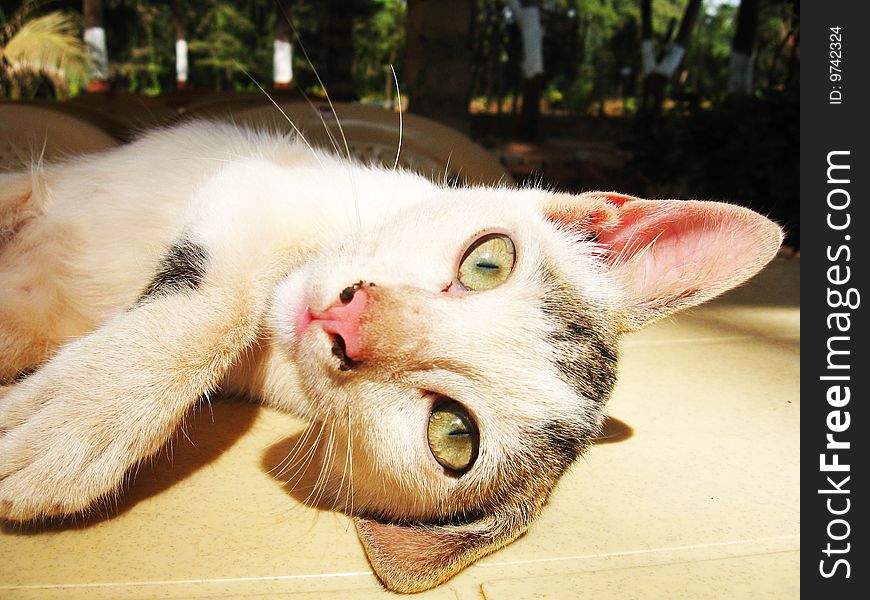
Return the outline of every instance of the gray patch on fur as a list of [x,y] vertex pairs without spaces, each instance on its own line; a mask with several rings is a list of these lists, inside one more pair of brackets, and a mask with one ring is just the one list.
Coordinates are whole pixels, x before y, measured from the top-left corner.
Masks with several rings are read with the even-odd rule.
[[205,248],[198,244],[189,240],[183,239],[170,248],[169,252],[161,259],[154,277],[140,297],[137,303],[142,303],[156,296],[174,293],[185,290],[193,290],[198,288],[205,274],[207,255]]
[[553,420],[543,424],[541,432],[549,454],[555,457],[556,467],[562,471],[576,459],[589,445],[589,441],[592,437],[592,432],[575,425]]
[[544,294],[541,309],[551,319],[552,329],[547,335],[547,340],[556,351],[554,362],[562,379],[580,396],[594,402],[599,406],[603,405],[609,397],[615,383],[618,354],[615,336],[604,317],[596,314],[594,308],[587,305],[576,290],[561,278],[555,269],[545,266],[542,272]]

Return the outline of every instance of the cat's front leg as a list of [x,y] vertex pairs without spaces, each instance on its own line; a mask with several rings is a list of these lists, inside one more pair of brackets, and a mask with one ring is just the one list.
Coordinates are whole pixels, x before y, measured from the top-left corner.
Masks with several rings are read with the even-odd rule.
[[107,322],[102,328],[68,345],[38,371],[0,395],[0,518],[22,520],[79,512],[118,489],[130,468],[158,451],[169,440],[193,404],[207,391],[214,388],[232,363],[254,340],[263,302],[253,294],[257,285],[226,286],[205,279],[199,286],[182,289],[158,290],[132,309]]

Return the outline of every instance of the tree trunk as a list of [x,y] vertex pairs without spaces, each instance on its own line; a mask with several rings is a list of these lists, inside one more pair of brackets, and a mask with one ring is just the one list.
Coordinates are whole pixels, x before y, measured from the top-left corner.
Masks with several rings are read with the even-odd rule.
[[108,77],[108,59],[105,30],[103,26],[102,0],[83,0],[84,26],[84,33],[83,38],[92,59],[91,78],[87,86],[87,92],[104,92],[109,90]]
[[517,139],[528,141],[534,140],[538,138],[538,126],[540,118],[540,103],[545,81],[543,72],[530,78],[526,78],[524,82],[523,93],[523,97],[516,132]]
[[175,29],[176,82],[176,90],[183,90],[187,87],[188,73],[188,48],[184,29],[182,16],[183,12],[180,0],[173,0],[172,5],[173,18]]
[[405,79],[408,87],[410,111],[433,119],[466,133],[469,129],[468,107],[471,87],[471,51],[470,36],[474,0],[408,0],[406,32],[406,46]]
[[642,35],[645,41],[649,41],[646,51],[642,43],[645,78],[643,82],[642,113],[653,118],[660,112],[663,103],[667,83],[676,71],[683,59],[691,33],[702,7],[702,0],[689,0],[684,13],[677,36],[667,49],[661,58],[654,63],[651,69],[647,71],[649,55],[654,56],[654,44],[652,35],[651,12],[651,0],[642,0],[641,6],[642,12]]
[[692,31],[696,22],[702,6],[702,0],[689,0],[675,42],[677,44],[686,47],[691,36]]
[[540,102],[544,84],[543,43],[543,33],[540,16],[540,0],[506,0],[513,13],[521,32],[524,57],[522,67],[524,78],[522,107],[517,127],[517,138],[524,140],[532,140],[537,137],[540,112]]
[[322,78],[331,99],[337,101],[354,101],[359,99],[353,80],[352,69],[354,57],[353,34],[354,3],[346,0],[327,0],[325,4],[328,17],[325,28],[325,32],[327,47],[325,67]]
[[275,23],[275,35],[273,49],[273,90],[285,90],[290,88],[293,79],[292,62],[292,45],[290,39],[290,30],[288,20],[290,13],[290,9],[285,2],[282,10],[282,6],[276,6]]
[[689,0],[676,38],[660,61],[656,68],[666,79],[670,79],[680,65],[685,54],[687,45],[702,5],[702,0]]
[[729,64],[729,75],[727,85],[727,91],[729,95],[751,95],[753,91],[753,52],[758,22],[758,0],[742,0],[738,10],[737,19],[737,25],[732,45],[732,51]]
[[657,62],[655,50],[655,44],[653,36],[651,0],[641,0],[641,65],[641,71],[642,77],[646,78],[653,70]]

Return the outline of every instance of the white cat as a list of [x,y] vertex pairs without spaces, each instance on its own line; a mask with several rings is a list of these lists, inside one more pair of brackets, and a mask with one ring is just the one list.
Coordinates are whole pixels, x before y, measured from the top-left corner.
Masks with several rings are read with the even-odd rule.
[[355,164],[276,135],[202,123],[156,132],[124,148],[0,177],[0,324],[0,411],[0,518],[22,520],[80,512],[118,489],[131,467],[161,449],[199,398],[217,388],[251,395],[270,406],[331,426],[333,451],[327,451],[320,493],[354,516],[369,559],[387,588],[407,592],[430,588],[523,533],[540,510],[554,484],[597,432],[615,380],[619,334],[708,299],[748,279],[773,257],[782,241],[779,227],[748,209],[712,202],[640,200],[612,193],[559,194],[536,189],[444,188],[411,173]]

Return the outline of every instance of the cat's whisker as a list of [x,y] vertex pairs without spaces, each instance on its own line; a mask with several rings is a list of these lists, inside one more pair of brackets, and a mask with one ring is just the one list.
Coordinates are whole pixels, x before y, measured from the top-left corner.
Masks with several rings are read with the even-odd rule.
[[318,115],[324,130],[336,155],[340,155],[341,153],[338,142],[328,125],[322,113],[315,103],[311,99],[309,95],[300,87],[297,87],[304,99],[315,113]]
[[334,449],[335,435],[334,423],[330,418],[330,431],[324,453],[324,457],[321,461],[319,472],[314,484],[313,490],[303,502],[304,505],[317,506],[327,482],[330,463]]
[[[308,449],[310,452],[310,447],[305,444],[318,423],[312,419],[306,426],[301,437],[296,443],[285,458],[280,464],[280,469],[274,476],[280,479],[291,468],[299,463],[303,459],[297,460],[302,451]],[[321,422],[321,430],[324,424]]]
[[[328,104],[335,120],[341,136],[348,161],[352,162],[353,158],[350,151],[348,142],[342,125],[330,96],[327,88],[310,58],[298,32],[292,20],[282,4],[278,3],[279,8],[283,14],[305,59],[312,71],[318,83],[322,88]],[[347,171],[351,184],[358,229],[362,229],[362,223],[357,190],[352,168],[348,168]],[[328,135],[330,134],[325,122],[323,121]]]
[[348,159],[352,161],[352,158],[344,131],[326,87],[317,70],[314,66],[306,50],[299,34],[292,20],[287,13],[283,6],[279,3],[278,5],[282,12],[294,36],[305,59],[322,89],[335,119],[345,147],[346,154]]
[[312,154],[320,166],[324,169],[324,166],[320,159],[318,154],[311,145],[304,135],[281,107],[267,91],[243,68],[236,61],[236,66],[246,74],[251,80],[269,100],[287,121]]
[[320,475],[318,477],[318,484],[321,480],[321,476],[323,477],[321,489],[315,497],[313,504],[319,507],[329,487],[331,474],[333,470],[333,466],[337,457],[336,450],[335,421],[331,419],[331,424],[330,439],[327,448],[327,457],[322,466]]
[[306,426],[301,436],[296,442],[293,447],[279,464],[269,471],[270,474],[277,469],[279,470],[273,475],[276,479],[282,477],[290,468],[296,464],[296,460],[298,456],[306,447],[306,443],[317,423],[311,419]]
[[308,422],[294,445],[280,462],[273,466],[267,473],[275,479],[279,479],[286,471],[287,465],[293,461],[301,450],[305,441],[313,429],[314,422]]
[[448,182],[449,167],[452,156],[453,151],[451,150],[448,155],[446,162],[444,171],[442,179],[442,186],[446,187]]
[[325,467],[329,454],[330,449],[334,441],[334,430],[331,422],[330,425],[330,431],[326,438],[326,446],[323,451],[318,473],[309,493],[302,502],[303,505],[317,507],[317,500]]
[[343,511],[347,513],[349,502],[352,496],[353,479],[352,470],[351,424],[350,406],[347,406],[347,426],[345,430],[345,438],[346,442],[343,471],[339,487],[335,495],[335,499],[333,503],[333,509],[338,509],[341,492],[344,486],[346,476],[348,476],[348,486],[345,492],[344,505]]
[[338,507],[342,489],[343,489],[348,470],[348,460],[349,438],[349,434],[345,436],[346,440],[346,445],[345,449],[344,462],[341,479],[340,480],[339,485],[335,493],[335,497],[332,504],[332,509],[338,509]]
[[390,67],[395,83],[397,96],[399,120],[399,133],[396,157],[393,167],[393,171],[397,169],[399,163],[403,137],[403,111],[401,94],[398,79],[393,65],[391,63]]
[[325,429],[326,419],[321,422],[321,427],[316,438],[306,454],[303,462],[292,477],[288,479],[287,484],[293,483],[292,487],[288,490],[291,495],[297,490],[297,486],[302,480],[308,468],[316,455],[316,452]]
[[[348,405],[348,425],[346,434],[347,438],[349,454],[349,468],[350,476],[348,489],[350,496],[350,510],[349,514],[353,515],[354,507],[354,490],[353,467],[353,448],[351,432],[351,407]],[[347,512],[347,498],[346,496],[345,507],[345,512]]]
[[326,137],[329,138],[329,143],[336,155],[341,155],[341,150],[338,145],[338,141],[333,134],[326,122],[321,111],[301,86],[296,88],[302,96],[302,98],[317,115],[320,119],[320,122],[323,126],[323,130],[326,134]]
[[[310,465],[310,461],[306,461],[288,481],[285,485],[285,489],[289,495],[294,495],[304,490],[308,490],[313,488],[313,485],[306,485],[305,482],[306,481],[305,476]],[[299,507],[306,506],[306,502],[300,502]],[[320,441],[319,436],[315,443],[319,445]]]

